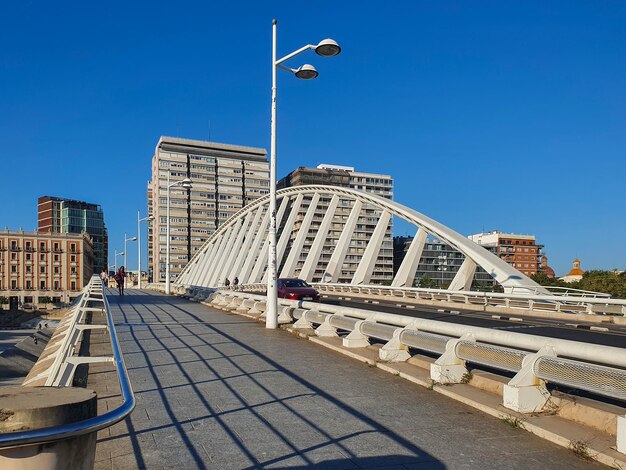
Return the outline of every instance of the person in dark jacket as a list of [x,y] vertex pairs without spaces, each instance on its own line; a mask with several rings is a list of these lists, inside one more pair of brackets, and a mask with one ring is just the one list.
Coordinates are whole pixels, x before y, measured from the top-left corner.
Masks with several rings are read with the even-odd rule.
[[122,265],[117,272],[114,277],[116,281],[118,287],[119,295],[122,296],[124,295],[125,268]]

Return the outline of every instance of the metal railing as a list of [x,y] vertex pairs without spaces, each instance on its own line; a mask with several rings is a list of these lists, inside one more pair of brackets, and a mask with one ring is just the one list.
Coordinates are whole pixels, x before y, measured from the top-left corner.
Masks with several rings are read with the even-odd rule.
[[[4,448],[47,443],[71,438],[95,432],[113,425],[122,420],[131,413],[135,406],[135,399],[119,344],[108,302],[99,276],[94,276],[84,290],[80,299],[59,324],[46,348],[55,349],[53,353],[44,357],[45,349],[40,360],[33,368],[33,372],[37,370],[37,365],[43,360],[53,359],[51,364],[43,370],[28,376],[23,386],[41,385],[52,386],[71,386],[76,367],[81,364],[101,362],[111,362],[115,365],[120,386],[122,402],[118,407],[101,415],[68,424],[16,432],[0,434],[0,448]],[[106,328],[109,334],[113,357],[93,357],[75,356],[76,348],[85,330]],[[100,312],[106,316],[106,325],[88,325],[84,324],[86,314],[90,312]]]
[[[568,292],[561,295],[532,294],[515,292],[509,293],[500,293],[469,291],[454,291],[438,289],[394,287],[375,285],[354,285],[338,283],[312,283],[311,285],[322,293],[334,295],[342,294],[373,295],[398,299],[411,299],[435,302],[445,302],[468,305],[473,307],[480,306],[505,308],[563,313],[576,313],[626,316],[626,299],[618,299],[600,296],[594,297]],[[267,287],[266,283],[238,285],[238,290],[244,290],[252,292],[265,292]]]
[[[279,299],[279,308],[292,308],[290,315],[295,320],[303,320],[313,325],[327,325],[335,329],[353,332],[358,322],[358,332],[366,337],[384,341],[389,341],[396,337],[403,345],[439,355],[445,353],[452,345],[454,357],[463,361],[506,371],[515,372],[522,370],[524,359],[549,346],[554,352],[554,356],[543,357],[534,364],[533,369],[536,377],[546,381],[626,401],[626,351],[621,348],[494,329],[423,319],[407,316],[312,302]],[[265,308],[265,296],[225,290],[211,291],[206,290],[206,294],[212,293],[211,303],[226,309],[246,307],[244,300],[253,300],[255,309],[263,312]],[[192,291],[198,296],[199,289]]]

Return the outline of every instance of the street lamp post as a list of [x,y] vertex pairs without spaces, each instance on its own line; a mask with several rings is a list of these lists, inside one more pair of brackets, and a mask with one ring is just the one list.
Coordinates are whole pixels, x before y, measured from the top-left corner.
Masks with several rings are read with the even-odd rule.
[[180,186],[185,189],[192,189],[192,181],[188,178],[172,183],[170,183],[170,174],[168,171],[167,186],[167,203],[166,216],[167,220],[166,225],[166,280],[165,293],[169,295],[170,293],[170,189],[175,186]]
[[447,256],[448,255],[444,254],[438,256],[439,263],[439,267],[438,268],[441,272],[441,281],[440,288],[443,289],[444,283],[444,273],[447,269]]
[[137,237],[133,237],[127,238],[126,233],[124,235],[124,267],[125,271],[128,269],[127,264],[127,242],[130,241],[136,241],[137,239]]
[[138,289],[142,289],[141,274],[141,239],[140,226],[140,222],[145,221],[149,222],[154,220],[154,216],[148,216],[140,219],[140,209],[137,212],[137,229],[138,237],[137,235],[138,245]]
[[291,69],[280,64],[307,50],[313,50],[320,56],[329,57],[337,55],[341,52],[340,46],[332,39],[324,39],[316,45],[307,45],[277,60],[277,20],[273,19],[272,50],[272,94],[271,117],[270,166],[270,202],[269,206],[270,216],[270,223],[268,237],[269,242],[268,259],[268,271],[266,328],[277,328],[278,324],[277,303],[277,258],[276,247],[277,243],[276,224],[276,127],[277,101],[277,68],[291,72],[298,78],[306,80],[317,78],[318,73],[312,65],[306,63],[297,69]]
[[125,251],[118,253],[116,249],[115,251],[114,266],[114,271],[117,272],[117,257],[119,256],[123,256],[125,253]]

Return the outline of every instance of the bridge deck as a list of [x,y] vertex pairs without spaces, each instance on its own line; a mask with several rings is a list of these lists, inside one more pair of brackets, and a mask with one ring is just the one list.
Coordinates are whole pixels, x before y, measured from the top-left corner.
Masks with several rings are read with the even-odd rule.
[[[175,297],[129,290],[124,298],[110,291],[109,298],[138,405],[129,419],[99,434],[95,469],[144,468],[274,468],[315,466],[333,468],[596,468],[596,464],[581,461],[573,453],[394,376],[362,364],[279,330],[268,330],[256,322]],[[89,387],[98,390],[102,409],[116,401],[114,376],[102,365],[90,371]],[[91,348],[99,348],[95,336]]]

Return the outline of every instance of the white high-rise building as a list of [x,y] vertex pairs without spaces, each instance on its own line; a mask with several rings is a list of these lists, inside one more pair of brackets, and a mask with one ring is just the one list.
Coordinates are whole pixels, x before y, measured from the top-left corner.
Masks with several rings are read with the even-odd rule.
[[[325,275],[326,267],[331,257],[353,205],[352,201],[340,200],[319,261],[311,280],[315,282],[351,282],[370,238],[381,214],[380,210],[365,204],[362,209],[340,273],[337,279],[328,279]],[[390,175],[360,172],[353,167],[322,164],[314,168],[299,167],[278,182],[278,189],[292,186],[320,184],[345,187],[376,194],[389,199],[393,198],[393,180]],[[393,256],[392,223],[390,220],[372,275],[366,283],[380,284],[393,281]],[[319,227],[330,203],[330,198],[321,198],[317,206],[309,233],[314,234]],[[299,255],[295,274],[298,275],[310,250],[314,236],[307,238]],[[304,202],[293,228],[291,243],[294,240],[308,209],[308,203]]]
[[269,164],[265,149],[170,137],[160,137],[152,161],[152,178],[148,185],[148,213],[156,218],[149,224],[148,259],[150,264],[149,269],[153,282],[165,282],[166,244],[166,211],[168,174],[171,184],[189,177],[192,181],[193,188],[189,190],[176,186],[170,189],[170,271],[172,283],[195,253],[203,244],[211,233],[232,215],[250,202],[269,193]]

